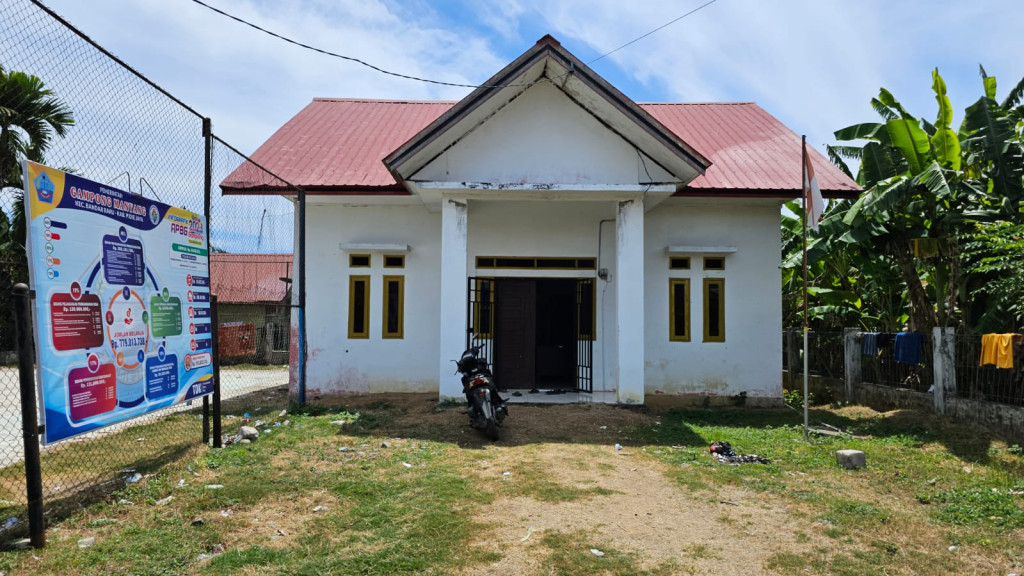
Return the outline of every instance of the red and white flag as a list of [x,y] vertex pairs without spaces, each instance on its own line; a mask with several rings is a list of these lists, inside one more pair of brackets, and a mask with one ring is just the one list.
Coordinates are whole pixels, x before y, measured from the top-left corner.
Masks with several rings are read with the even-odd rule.
[[807,221],[816,232],[821,219],[824,211],[824,203],[816,177],[812,166],[810,157],[807,151],[805,144],[803,148],[804,161],[803,190],[807,214],[806,215]]

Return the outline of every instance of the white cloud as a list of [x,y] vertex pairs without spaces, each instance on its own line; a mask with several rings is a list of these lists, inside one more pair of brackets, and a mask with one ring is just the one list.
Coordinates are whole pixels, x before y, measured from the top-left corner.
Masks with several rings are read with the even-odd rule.
[[[948,0],[926,4],[877,0],[855,2],[722,0],[593,65],[599,73],[612,75],[608,60],[642,85],[644,94],[663,101],[753,100],[817,145],[832,141],[831,133],[838,128],[875,118],[867,103],[882,85],[892,90],[914,112],[931,119],[935,112],[929,71],[937,65],[946,78],[954,105],[960,111],[981,95],[976,63],[982,62],[1005,82],[1004,92],[1024,74],[1019,54],[1024,50],[1024,37],[1017,29],[1024,16],[1024,3],[1011,1],[962,3]],[[564,45],[584,44],[575,51],[582,57],[586,47],[602,54],[704,3],[697,0],[670,3],[630,3],[628,10],[617,0],[564,0],[556,4],[535,0],[530,7],[545,18]]]
[[[87,4],[71,0],[51,0],[49,4],[90,36],[203,114],[212,116],[218,135],[250,152],[315,96],[429,99],[458,99],[469,90],[418,83],[386,76],[359,65],[312,52],[268,36],[187,1],[134,3],[128,0],[98,0]],[[328,50],[363,60],[391,71],[467,85],[482,81],[506,62],[490,51],[484,36],[466,36],[438,26],[425,26],[400,18],[390,6],[378,1],[316,2],[289,0],[269,3],[246,0],[231,2],[210,0],[211,4],[282,35]]]
[[[918,3],[867,0],[855,2],[720,0],[712,5],[594,64],[594,68],[634,99],[645,101],[755,101],[817,146],[830,141],[833,130],[874,117],[867,103],[881,85],[891,89],[912,111],[930,119],[935,115],[929,70],[939,66],[958,114],[981,94],[976,65],[982,63],[1002,81],[1002,94],[1023,75],[1024,36],[1017,29],[1024,16],[1024,3],[1008,0],[965,3],[955,0]],[[48,4],[105,46],[213,120],[218,134],[249,152],[316,96],[457,99],[469,90],[405,81],[287,44],[240,25],[188,1],[48,0]],[[703,0],[623,3],[619,0],[503,0],[436,5],[426,0],[207,0],[220,8],[287,36],[406,74],[468,84],[480,83],[549,32],[586,62],[702,4]]]

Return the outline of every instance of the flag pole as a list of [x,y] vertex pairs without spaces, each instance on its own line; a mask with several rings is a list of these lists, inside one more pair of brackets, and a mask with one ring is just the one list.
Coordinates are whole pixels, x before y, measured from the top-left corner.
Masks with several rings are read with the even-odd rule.
[[807,262],[807,225],[808,213],[807,208],[809,183],[806,162],[806,136],[802,135],[801,162],[802,168],[801,173],[802,193],[803,251],[802,265],[803,271],[803,401],[804,427],[803,435],[804,441],[808,441],[808,367],[809,363],[808,340],[808,294],[807,283],[808,279]]

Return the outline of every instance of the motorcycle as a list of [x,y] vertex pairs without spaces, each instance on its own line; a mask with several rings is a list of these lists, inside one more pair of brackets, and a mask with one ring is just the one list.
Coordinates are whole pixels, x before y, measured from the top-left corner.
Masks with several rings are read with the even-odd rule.
[[498,440],[499,435],[498,428],[508,414],[508,409],[504,399],[500,397],[492,375],[485,362],[479,358],[481,347],[477,346],[468,349],[464,352],[459,360],[455,361],[457,365],[456,373],[461,374],[461,378],[468,405],[466,412],[469,416],[472,427],[482,431],[492,441]]

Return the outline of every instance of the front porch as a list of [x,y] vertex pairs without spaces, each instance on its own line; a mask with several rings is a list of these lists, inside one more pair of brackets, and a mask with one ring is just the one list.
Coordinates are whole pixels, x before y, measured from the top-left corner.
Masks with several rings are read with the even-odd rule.
[[[589,403],[600,404],[618,404],[617,391],[597,391],[593,392],[559,391],[555,393],[543,390],[536,392],[531,392],[527,390],[510,390],[501,394],[502,398],[511,404],[585,404]],[[521,396],[515,396],[517,392]]]

